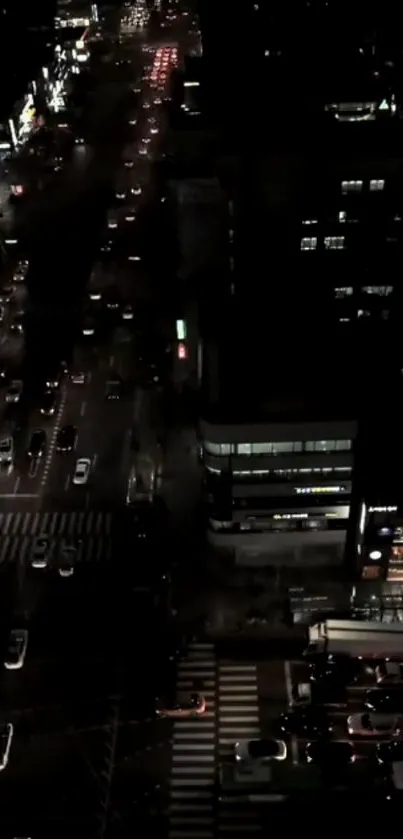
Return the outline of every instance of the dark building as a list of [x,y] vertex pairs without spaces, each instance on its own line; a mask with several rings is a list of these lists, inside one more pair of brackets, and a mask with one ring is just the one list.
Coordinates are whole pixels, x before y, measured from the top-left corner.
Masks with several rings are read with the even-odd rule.
[[55,0],[47,0],[43,3],[21,4],[7,0],[3,0],[0,9],[1,16],[0,39],[0,67],[1,77],[7,80],[7,84],[2,86],[0,106],[3,117],[7,115],[16,99],[20,97],[25,93],[29,80],[36,78],[39,67],[47,64],[51,58],[54,44],[53,39],[53,24],[55,4]]

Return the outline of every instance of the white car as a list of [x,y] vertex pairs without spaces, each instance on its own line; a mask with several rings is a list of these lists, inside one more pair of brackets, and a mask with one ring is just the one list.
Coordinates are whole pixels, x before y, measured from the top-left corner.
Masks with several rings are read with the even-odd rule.
[[5,396],[5,401],[10,404],[19,402],[22,394],[23,388],[23,382],[20,380],[13,380],[10,384]]
[[126,304],[123,309],[122,312],[122,319],[126,321],[130,321],[133,320],[134,316],[133,308],[131,304]]
[[142,194],[142,186],[138,184],[137,184],[133,186],[132,191],[133,195],[138,195]]
[[21,669],[24,663],[28,641],[28,630],[24,629],[13,629],[10,633],[8,641],[7,649],[4,663],[4,667],[9,670]]
[[115,210],[111,209],[108,213],[107,222],[107,226],[109,230],[117,229],[118,225],[118,221]]
[[102,298],[102,292],[98,289],[93,289],[89,291],[89,300],[95,302],[99,302]]
[[44,569],[47,567],[50,557],[50,540],[46,535],[36,537],[31,549],[30,560],[31,567],[37,569]]
[[73,483],[76,485],[81,485],[86,484],[89,478],[91,467],[91,463],[90,459],[86,458],[81,458],[77,460],[73,477]]
[[12,723],[5,723],[0,726],[0,771],[4,770],[8,764],[10,750],[14,732],[14,729]]
[[128,207],[123,211],[124,213],[124,218],[125,222],[130,223],[134,222],[136,219],[136,212],[133,208],[129,207]]
[[265,762],[271,760],[284,761],[287,757],[287,748],[286,744],[283,740],[269,739],[244,739],[235,743],[235,755],[236,761],[254,761]]
[[94,336],[95,332],[95,327],[93,319],[89,317],[84,320],[84,322],[82,328],[82,335],[86,337]]
[[9,464],[13,462],[14,456],[14,442],[13,437],[9,436],[0,440],[0,462],[2,463]]
[[79,371],[70,373],[70,379],[72,383],[77,385],[81,385],[85,384],[86,380],[86,375],[84,372]]
[[28,272],[29,268],[29,264],[28,260],[20,260],[17,264],[16,268],[14,272],[13,277],[14,282],[22,282],[26,279]]
[[350,736],[370,738],[375,737],[392,737],[400,735],[399,719],[398,715],[392,714],[388,714],[366,712],[350,715],[347,719],[347,729]]

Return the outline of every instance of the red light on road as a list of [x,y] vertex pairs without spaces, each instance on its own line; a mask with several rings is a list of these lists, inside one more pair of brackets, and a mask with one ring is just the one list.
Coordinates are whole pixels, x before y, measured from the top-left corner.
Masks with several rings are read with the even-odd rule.
[[186,360],[188,356],[187,348],[185,344],[183,343],[179,343],[178,346],[178,359],[181,360]]

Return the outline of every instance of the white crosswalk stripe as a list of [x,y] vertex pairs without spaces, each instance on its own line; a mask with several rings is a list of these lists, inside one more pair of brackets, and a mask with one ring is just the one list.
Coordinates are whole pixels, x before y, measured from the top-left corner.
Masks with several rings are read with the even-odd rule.
[[[260,737],[257,669],[256,665],[218,662],[218,758],[221,763],[233,757],[235,743],[238,739]],[[239,839],[247,839],[252,835],[257,836],[261,831],[258,814],[248,806],[242,807],[238,797],[234,796],[233,803],[230,796],[226,796],[217,804],[217,824],[216,836],[229,839],[235,836]]]
[[55,512],[30,513],[32,512],[0,513],[0,564],[4,562],[25,562],[29,557],[33,539],[40,535],[46,535],[56,543],[59,538],[80,539],[78,562],[100,562],[107,561],[111,555],[111,538],[112,514],[101,512],[86,512],[70,511],[61,513]]
[[217,687],[214,645],[194,642],[188,648],[186,657],[178,664],[177,681],[177,691],[193,690],[195,680],[202,681],[207,705],[207,712],[201,718],[175,720],[173,728],[172,760],[170,786],[169,830],[168,835],[169,839],[214,839],[214,808],[215,804],[214,787],[216,767],[216,693]]

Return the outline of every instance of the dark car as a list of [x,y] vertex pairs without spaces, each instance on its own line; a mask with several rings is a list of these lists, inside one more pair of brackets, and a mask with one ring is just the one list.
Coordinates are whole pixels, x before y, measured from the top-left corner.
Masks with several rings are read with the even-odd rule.
[[378,743],[376,749],[376,758],[378,763],[382,765],[397,762],[403,762],[403,741],[395,740],[384,742]]
[[48,390],[44,392],[41,398],[40,405],[40,412],[43,416],[50,417],[54,415],[56,410],[57,398],[56,392],[53,390]]
[[27,451],[28,457],[33,458],[39,458],[43,456],[45,452],[47,439],[46,434],[44,430],[38,429],[33,432],[30,439]]
[[72,425],[67,425],[62,427],[58,433],[57,438],[56,445],[57,451],[63,453],[67,452],[71,452],[75,447],[77,438],[77,429]]
[[105,392],[105,399],[108,401],[112,401],[119,400],[122,394],[122,382],[118,379],[114,379],[108,381],[106,385]]
[[310,681],[324,684],[345,686],[357,680],[362,666],[360,662],[356,659],[345,656],[328,656],[323,659],[311,663],[310,668]]
[[381,713],[403,713],[403,690],[402,691],[392,687],[383,689],[381,688],[369,690],[365,693],[364,703],[365,710]]
[[333,732],[333,727],[325,711],[320,708],[307,707],[305,708],[298,708],[280,715],[279,724],[281,732],[302,737],[308,739],[328,736]]
[[308,743],[305,750],[306,759],[308,763],[313,763],[321,767],[321,769],[328,773],[340,774],[340,772],[355,761],[356,757],[354,750],[353,744],[349,742],[333,741],[326,741],[322,740]]

